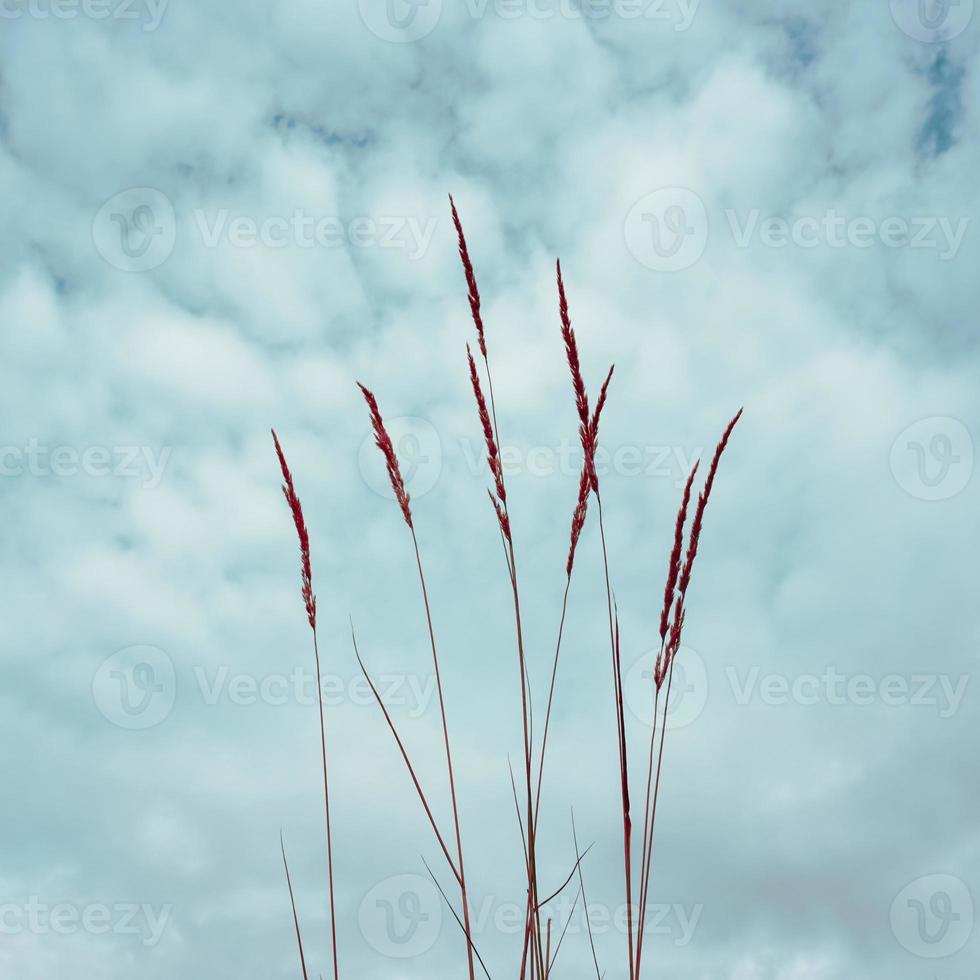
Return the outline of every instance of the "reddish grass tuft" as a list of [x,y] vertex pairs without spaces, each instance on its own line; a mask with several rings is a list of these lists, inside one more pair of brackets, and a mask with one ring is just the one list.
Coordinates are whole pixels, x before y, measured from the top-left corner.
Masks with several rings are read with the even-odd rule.
[[567,300],[562,276],[560,260],[557,260],[556,266],[562,336],[565,344],[566,356],[572,377],[576,406],[580,423],[580,434],[583,440],[583,448],[587,450],[587,444],[590,425],[589,406],[584,381],[582,376],[577,343],[570,319]]
[[598,431],[601,414],[606,402],[609,385],[612,378],[615,366],[611,366],[601,389],[600,396],[589,424],[587,437],[583,445],[585,459],[581,476],[577,501],[572,520],[570,546],[566,568],[567,576],[571,575],[578,542],[586,518],[590,490],[598,494],[598,482],[595,466],[595,456],[598,446]]
[[578,543],[587,516],[588,500],[590,491],[589,472],[587,466],[583,466],[580,481],[577,503],[573,513],[571,529],[570,544],[566,567],[567,577],[571,576]]
[[506,503],[506,493],[500,456],[496,442],[494,432],[475,361],[468,343],[466,347],[471,383],[477,404],[479,417],[487,448],[488,463],[495,482],[496,493],[501,503]]
[[661,644],[665,641],[668,630],[675,589],[680,571],[681,559],[683,548],[683,535],[687,512],[691,496],[692,485],[700,463],[696,462],[687,480],[676,520],[674,542],[669,561],[668,574],[664,592],[664,604],[662,610],[660,624],[660,632]]
[[312,590],[309,536],[300,500],[295,490],[292,476],[276,433],[273,429],[272,434],[284,481],[282,490],[291,511],[299,539],[301,555],[302,594],[310,627],[316,630],[316,598]]
[[[332,842],[330,795],[329,788],[328,757],[320,657],[318,647],[316,612],[316,598],[312,591],[309,536],[301,504],[295,489],[292,477],[276,433],[271,430],[284,481],[282,489],[292,514],[300,542],[301,558],[302,591],[308,619],[312,632],[317,681],[325,819],[333,967],[335,980],[340,978],[337,938]],[[300,943],[300,954],[303,959],[302,946],[297,922],[297,938]],[[292,889],[290,880],[290,894],[292,900]],[[283,846],[283,858],[285,864],[285,852]]]
[[729,441],[731,435],[744,410],[740,409],[730,422],[716,448],[704,486],[699,496],[698,503],[692,523],[690,538],[684,566],[678,585],[678,589],[682,599],[686,594],[690,579],[694,560],[697,554],[705,510],[712,488],[721,457]]
[[[488,360],[479,290],[457,209],[451,195],[450,200],[479,348],[487,372],[484,379],[467,344],[468,365],[494,486],[488,493],[500,527],[513,597],[521,688],[526,804],[524,815],[512,770],[511,781],[523,848],[527,888],[520,980],[549,979],[568,927],[567,921],[553,946],[553,917],[548,913],[542,922],[541,910],[569,884],[577,871],[580,885],[575,904],[586,896],[581,864],[586,852],[580,852],[573,822],[576,866],[560,890],[540,901],[536,858],[544,765],[558,667],[576,550],[587,518],[590,494],[595,493],[607,601],[620,783],[627,918],[628,980],[639,980],[652,866],[654,835],[673,670],[686,615],[685,603],[706,509],[721,456],[742,413],[731,420],[716,449],[691,522],[686,553],[683,546],[697,464],[688,477],[676,520],[659,627],[662,648],[656,664],[653,711],[639,868],[639,900],[634,920],[633,892],[634,876],[633,822],[619,617],[614,596],[596,464],[599,426],[614,371],[611,366],[591,412],[559,261],[556,266],[562,338],[573,386],[584,460],[571,527],[565,586],[553,661],[535,785],[532,772],[534,745],[530,683],[524,648],[517,569],[501,455],[492,376]],[[384,457],[392,488],[411,533],[432,657],[445,754],[455,842],[442,834],[395,723],[362,662],[352,630],[355,655],[397,745],[435,836],[459,889],[462,914],[458,914],[435,877],[429,872],[467,940],[468,978],[475,980],[475,961],[490,978],[473,940],[454,767],[440,667],[429,597],[409,499],[394,447],[372,391],[357,383],[369,409],[376,444]],[[304,600],[313,635],[319,686],[320,668],[316,628],[316,600],[311,587],[309,540],[303,514],[281,447],[273,434],[284,480],[283,490],[290,507],[300,540]],[[335,980],[338,979],[326,741],[321,694],[320,715]],[[284,846],[282,850],[304,978],[306,964]],[[590,928],[589,936],[597,978],[602,977]]]
[[508,544],[512,543],[511,531],[509,518],[506,510],[492,492],[488,490],[488,494],[495,511],[501,531],[505,540]]
[[374,394],[358,381],[358,386],[362,393],[369,408],[376,444],[384,456],[391,485],[408,527],[414,529],[410,505],[410,497],[405,487],[397,457],[390,437],[386,429]]
[[468,295],[472,316],[477,334],[479,349],[483,358],[487,359],[487,352],[481,310],[481,299],[461,222],[451,194],[449,198],[451,204],[452,216],[458,239],[459,252],[463,267],[468,289]]

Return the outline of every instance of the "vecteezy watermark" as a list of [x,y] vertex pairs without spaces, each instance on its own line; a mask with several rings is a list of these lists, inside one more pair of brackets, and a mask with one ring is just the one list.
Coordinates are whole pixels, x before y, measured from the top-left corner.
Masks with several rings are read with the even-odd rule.
[[438,940],[442,929],[443,911],[441,896],[431,880],[418,875],[406,874],[388,878],[373,887],[364,897],[359,907],[358,918],[361,934],[374,950],[388,958],[407,959],[420,956],[431,950]]
[[[695,461],[703,455],[703,446],[690,451],[681,446],[627,444],[616,446],[598,446],[594,464],[599,477],[611,475],[630,478],[673,479],[677,489],[682,487]],[[537,445],[525,447],[503,445],[499,454],[506,477],[526,475],[537,478],[557,476],[578,478],[582,469],[581,442],[565,438],[554,445]],[[461,437],[458,441],[468,475],[484,478],[489,473],[484,442]]]
[[[341,216],[313,214],[300,207],[287,214],[254,215],[223,208],[208,210],[200,208],[194,210],[184,234],[195,233],[201,246],[206,249],[229,248],[247,250],[262,248],[273,250],[322,248],[391,249],[403,251],[412,262],[425,255],[431,245],[438,222],[436,217],[388,214]],[[93,221],[92,234],[96,250],[112,267],[128,272],[146,272],[162,266],[172,255],[178,241],[178,219],[173,203],[163,192],[153,188],[140,187],[127,190],[113,196],[98,211]]]
[[946,42],[962,34],[971,23],[974,13],[974,0],[890,0],[891,14],[897,26],[912,39],[928,43],[939,43]]
[[442,0],[357,0],[363,24],[379,39],[393,43],[410,43],[427,37],[437,27],[442,11]]
[[153,32],[161,25],[170,0],[0,0],[0,19],[17,20],[25,18],[42,21],[53,20],[76,20],[82,18],[99,21],[139,22],[143,32]]
[[830,208],[819,214],[794,216],[764,215],[760,209],[755,208],[742,213],[726,208],[725,215],[734,243],[739,248],[749,248],[755,241],[767,248],[782,249],[791,246],[806,249],[825,247],[833,249],[869,249],[879,245],[890,249],[935,250],[940,261],[949,261],[957,255],[970,223],[969,217],[921,216],[906,217],[896,215],[879,218],[864,216],[850,217]]
[[[792,247],[808,250],[820,248],[865,250],[876,247],[933,252],[940,261],[952,261],[959,252],[970,225],[970,218],[935,215],[893,215],[882,217],[844,214],[832,207],[816,213],[791,216],[764,214],[759,207],[743,211],[728,208],[724,212],[727,229],[736,248],[745,249],[756,245],[777,250]],[[631,207],[625,219],[624,234],[628,251],[645,267],[662,272],[677,272],[693,266],[703,255],[708,243],[711,224],[704,200],[690,188],[668,187],[656,190],[644,196]]]
[[653,191],[636,202],[627,214],[624,226],[625,241],[630,252],[641,264],[655,271],[674,272],[689,268],[702,257],[708,242],[709,226],[707,210],[702,199],[691,189],[680,187],[668,187]]
[[482,19],[491,15],[501,20],[533,19],[538,21],[565,20],[605,21],[616,20],[658,22],[671,25],[675,32],[685,32],[692,24],[701,0],[464,0],[465,9],[472,19]]
[[890,455],[890,467],[897,484],[911,496],[922,501],[939,501],[952,498],[964,490],[972,477],[974,465],[974,447],[971,435],[965,425],[957,419],[943,416],[934,416],[916,422],[904,429],[894,441]]
[[[801,673],[794,675],[765,671],[758,665],[744,667],[728,664],[723,669],[724,684],[715,684],[716,689],[738,707],[756,704],[772,708],[788,706],[803,708],[822,706],[867,708],[879,705],[886,708],[931,709],[943,720],[954,717],[962,707],[972,678],[969,674],[955,676],[931,673],[892,673],[878,677],[865,673],[848,673],[831,665],[819,673]],[[666,683],[660,694],[657,726],[663,723],[665,701],[668,730],[684,728],[698,720],[708,703],[709,681],[705,660],[692,649],[682,646],[675,663],[668,701]],[[658,649],[646,653],[635,662],[624,679],[624,693],[627,705],[634,717],[647,726],[653,725],[655,692],[653,672]]]
[[[369,891],[360,904],[358,917],[362,935],[376,951],[391,958],[404,959],[419,957],[430,951],[438,940],[443,926],[443,901],[433,881],[418,875],[404,874],[385,879]],[[557,922],[566,923],[561,928],[567,936],[616,934],[625,936],[638,918],[638,907],[624,904],[610,906],[597,902],[582,903],[572,888],[549,901],[548,914]],[[689,906],[679,903],[649,903],[643,934],[671,943],[678,948],[690,946],[702,917],[704,905]],[[470,925],[474,936],[521,936],[525,928],[526,903],[486,895],[472,902]]]
[[[570,888],[548,903],[548,914],[556,922],[568,923],[562,929],[569,937],[590,934],[594,937],[612,934],[627,935],[632,924],[638,922],[639,912],[637,904],[609,906],[595,901],[585,905],[577,898],[575,890]],[[693,939],[705,907],[700,904],[689,906],[678,903],[649,903],[644,926],[644,935],[669,941],[677,948],[688,947]],[[506,936],[522,936],[525,926],[526,903],[499,901],[494,896],[487,896],[475,904],[470,922],[475,935],[494,933]]]
[[145,272],[159,267],[171,256],[177,241],[177,223],[174,207],[165,194],[153,188],[137,187],[120,192],[105,202],[94,218],[92,229],[93,242],[100,255],[113,267],[126,272]]
[[[210,670],[195,665],[194,672],[198,692],[204,705],[212,707],[222,704],[244,707],[262,705],[277,707],[289,705],[314,706],[318,701],[316,672],[311,669],[296,667],[289,673],[271,673],[260,676],[234,671],[227,665]],[[413,719],[421,718],[432,704],[437,691],[435,676],[383,673],[371,678],[383,703],[390,709],[398,708]],[[363,676],[345,678],[338,675],[322,674],[320,687],[324,705],[330,707],[348,704],[358,707],[374,706],[377,702],[370,686]]]
[[83,905],[65,902],[52,905],[33,895],[24,903],[0,903],[0,935],[15,936],[26,934],[38,936],[112,935],[122,937],[136,937],[147,948],[156,946],[163,936],[172,915],[173,906],[168,904],[158,907],[144,903],[87,904]]
[[[709,692],[708,677],[705,661],[697,652],[682,645],[676,656],[669,692],[665,681],[659,700],[657,727],[662,726],[665,711],[667,730],[682,729],[696,722],[706,707]],[[654,670],[659,648],[648,651],[636,660],[624,679],[624,691],[626,703],[634,717],[646,726],[653,726],[655,699]]]
[[[297,666],[287,673],[275,672],[260,674],[237,671],[226,665],[210,668],[195,664],[192,684],[187,677],[181,685],[183,704],[195,703],[207,708],[225,706],[249,708],[253,707],[316,706],[321,698],[325,706],[375,707],[376,699],[370,685],[362,675],[348,677],[322,673],[318,698],[316,671],[311,668]],[[176,701],[178,679],[174,663],[165,652],[156,647],[141,645],[118,651],[100,665],[94,677],[92,687],[95,704],[104,717],[119,727],[132,730],[148,729],[162,724],[170,717]],[[379,696],[387,709],[397,709],[414,719],[424,716],[434,702],[438,688],[434,675],[389,673],[376,674],[372,679]]]
[[974,930],[975,918],[973,897],[968,886],[957,877],[947,874],[934,874],[917,879],[902,890],[893,902],[890,915],[892,931],[899,943],[909,952],[921,958],[936,959],[950,957],[961,951],[969,941]]
[[[458,447],[458,456],[445,456],[442,440],[434,426],[425,419],[413,417],[396,417],[386,421],[398,456],[408,492],[417,499],[432,491],[449,462],[462,463],[463,472],[470,477],[482,480],[489,479],[485,442],[477,437],[461,436],[446,441]],[[595,462],[597,475],[670,480],[678,490],[682,487],[695,461],[703,455],[703,447],[688,448],[676,445],[648,444],[626,444],[615,446],[599,445]],[[579,440],[565,437],[554,444],[522,446],[504,444],[499,451],[505,476],[511,478],[526,476],[543,479],[557,476],[577,479],[582,469],[582,452]],[[383,459],[375,446],[373,433],[364,436],[358,451],[358,464],[365,483],[380,496],[393,500],[393,494]]]
[[879,678],[863,673],[848,674],[831,666],[821,673],[803,673],[792,677],[775,673],[763,673],[759,665],[748,668],[725,667],[725,675],[736,704],[740,706],[756,703],[771,707],[787,706],[810,707],[819,705],[869,707],[879,704],[885,707],[935,708],[941,719],[952,718],[960,709],[971,679],[969,675],[907,674],[892,673]]
[[63,445],[55,446],[42,445],[38,439],[32,437],[24,446],[0,446],[0,477],[18,477],[26,475],[41,478],[69,478],[79,476],[136,480],[146,489],[155,489],[160,483],[173,450],[170,445],[157,448],[146,446],[107,446],[97,445],[81,447]]
[[260,247],[277,250],[293,247],[301,249],[352,247],[362,249],[378,248],[404,250],[411,261],[416,261],[425,255],[432,241],[438,222],[436,217],[421,219],[415,216],[397,215],[359,216],[343,219],[335,215],[313,215],[298,207],[290,215],[267,215],[260,219],[248,214],[234,214],[226,208],[209,213],[197,208],[193,213],[194,224],[205,248],[216,248],[226,245],[239,249],[253,249]]
[[[443,465],[443,448],[439,434],[433,425],[425,419],[408,416],[402,416],[384,420],[398,458],[404,482],[410,495],[417,498],[422,497],[434,488],[441,476]],[[377,451],[373,434],[368,433],[363,439],[358,450],[358,465],[363,479],[367,486],[380,496],[393,501],[394,497],[382,454]]]
[[136,645],[118,651],[103,662],[93,678],[92,692],[95,705],[106,719],[121,728],[131,730],[145,730],[161,724],[170,714],[175,704],[177,692],[177,679],[173,661],[162,649],[147,645]]
[[[461,6],[463,14],[473,20],[482,20],[492,16],[501,21],[514,21],[524,19],[539,21],[566,20],[582,20],[596,22],[611,20],[638,21],[668,25],[677,33],[689,30],[702,0],[465,0]],[[363,22],[372,33],[383,40],[395,43],[413,42],[427,37],[438,25],[442,12],[442,0],[358,0]]]

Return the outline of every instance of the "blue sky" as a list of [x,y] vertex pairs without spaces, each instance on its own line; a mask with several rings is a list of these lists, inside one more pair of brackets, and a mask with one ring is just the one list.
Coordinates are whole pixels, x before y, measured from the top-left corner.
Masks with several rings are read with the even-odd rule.
[[[977,728],[978,352],[975,337],[980,22],[972,0],[753,4],[728,0],[411,0],[224,4],[206,0],[0,0],[0,352],[3,641],[1,645],[0,977],[21,980],[299,977],[277,833],[285,831],[313,973],[329,970],[313,654],[299,592],[297,548],[268,430],[278,429],[310,524],[332,749],[341,969],[358,979],[463,976],[459,931],[426,878],[421,856],[448,879],[383,721],[358,679],[348,620],[411,746],[441,822],[449,817],[437,711],[410,539],[386,485],[355,378],[375,390],[405,464],[440,640],[478,942],[494,977],[516,974],[522,861],[506,761],[521,752],[514,629],[463,346],[474,338],[446,195],[457,198],[481,286],[525,607],[532,684],[540,702],[557,625],[578,464],[575,410],[559,334],[553,260],[560,255],[590,392],[616,362],[599,459],[612,575],[622,616],[628,730],[637,776],[647,727],[648,677],[674,515],[687,469],[746,406],[716,482],[688,604],[682,680],[672,706],[646,970],[681,980],[968,980],[980,949]],[[570,810],[574,806],[600,963],[610,978],[625,973],[618,776],[601,557],[594,511],[584,531],[572,587],[545,796],[542,875],[558,885],[572,865]],[[571,980],[595,975],[578,908],[555,971]]]

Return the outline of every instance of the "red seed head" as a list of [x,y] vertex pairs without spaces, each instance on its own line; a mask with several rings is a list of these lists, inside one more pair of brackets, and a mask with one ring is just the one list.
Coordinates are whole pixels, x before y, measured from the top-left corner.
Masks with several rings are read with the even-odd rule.
[[[663,618],[661,622],[662,649],[655,672],[655,679],[658,691],[662,685],[674,657],[679,649],[685,616],[685,601],[694,561],[697,554],[705,509],[710,495],[720,459],[727,445],[732,432],[742,414],[741,408],[726,429],[715,451],[704,486],[699,496],[691,528],[687,552],[678,577],[673,616],[665,644],[663,640],[664,635]],[[685,494],[685,504],[689,497],[690,479]],[[665,603],[669,599],[665,593]]]
[[668,675],[670,667],[680,647],[680,642],[685,616],[682,600],[678,598],[674,618],[666,644],[662,648],[656,664],[654,676],[656,688],[659,692]]
[[570,578],[574,562],[577,546],[586,519],[590,489],[589,474],[587,468],[583,467],[581,474],[577,504],[573,514],[570,539],[570,547],[566,567],[567,574]]
[[468,288],[471,312],[477,334],[479,348],[483,359],[488,358],[481,312],[481,301],[473,267],[469,254],[462,226],[452,195],[449,195],[453,220],[457,232],[459,252]]
[[503,475],[502,465],[486,400],[482,391],[482,387],[474,358],[467,343],[467,353],[471,383],[477,404],[479,417],[487,448],[488,463],[494,480],[497,496],[501,503],[506,503],[506,492]]
[[583,448],[587,453],[587,445],[590,423],[588,400],[581,370],[576,338],[571,324],[561,270],[560,259],[556,264],[562,336],[565,344],[567,361],[570,369],[583,442]]
[[405,487],[398,461],[391,439],[386,429],[374,394],[358,381],[358,385],[368,405],[376,444],[384,456],[391,486],[401,509],[405,520],[409,527],[413,530],[413,522],[410,507],[410,497]]
[[488,495],[494,508],[502,534],[508,543],[511,542],[511,530],[507,513],[498,499],[492,492],[488,490]]
[[284,482],[282,486],[282,490],[291,511],[300,543],[302,592],[309,623],[312,629],[316,630],[316,598],[312,590],[309,536],[300,500],[295,491],[293,480],[276,433],[272,430],[275,448],[280,465]]
[[695,557],[697,553],[704,514],[721,457],[727,445],[732,432],[743,412],[741,408],[727,427],[715,451],[704,486],[699,496],[692,524],[688,547],[683,569],[680,574],[678,589],[683,600],[688,587]]
[[673,603],[675,590],[680,570],[683,542],[683,535],[687,512],[691,496],[693,480],[700,464],[696,462],[687,480],[676,520],[674,541],[669,560],[668,573],[664,593],[664,603],[660,623],[660,634],[662,646],[665,641],[668,629],[671,609]]
[[612,365],[604,382],[590,423],[587,454],[590,483],[593,491],[598,494],[599,490],[597,473],[595,467],[595,457],[598,446],[598,431],[601,414],[606,402],[608,390],[616,365]]

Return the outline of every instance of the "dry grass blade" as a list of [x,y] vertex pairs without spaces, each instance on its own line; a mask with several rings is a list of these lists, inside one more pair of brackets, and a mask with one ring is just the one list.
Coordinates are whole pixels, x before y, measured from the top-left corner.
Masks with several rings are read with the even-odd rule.
[[355,655],[362,673],[371,690],[373,696],[383,714],[388,727],[396,742],[426,815],[449,866],[459,884],[460,874],[444,840],[406,749],[392,718],[365,666],[358,649],[354,627],[351,622],[351,632]]
[[280,831],[280,839],[282,856],[284,865],[292,912],[302,971],[304,980],[308,980],[308,976],[304,950],[291,878],[284,845],[283,835]]
[[450,910],[454,918],[470,945],[484,973],[488,980],[492,980],[488,970],[477,948],[468,935],[466,931],[466,927],[447,896],[441,884],[438,880],[430,867],[424,857],[422,857],[423,864],[445,903]]
[[579,900],[582,896],[582,890],[580,886],[575,899],[571,910],[567,918],[563,929],[555,948],[554,953],[549,959],[548,968],[548,976],[553,969],[572,918],[577,910]]
[[575,876],[583,860],[592,849],[595,844],[591,844],[581,855],[577,855],[577,859],[575,865],[561,886],[547,898],[539,904],[538,909],[543,908],[561,894]]
[[[593,960],[596,972],[597,980],[601,980],[602,975],[599,967],[591,925],[591,920],[589,912],[581,861],[578,861],[580,890],[582,895],[584,912]],[[575,823],[574,812],[572,810],[571,817],[574,850],[578,859],[580,854]]]

